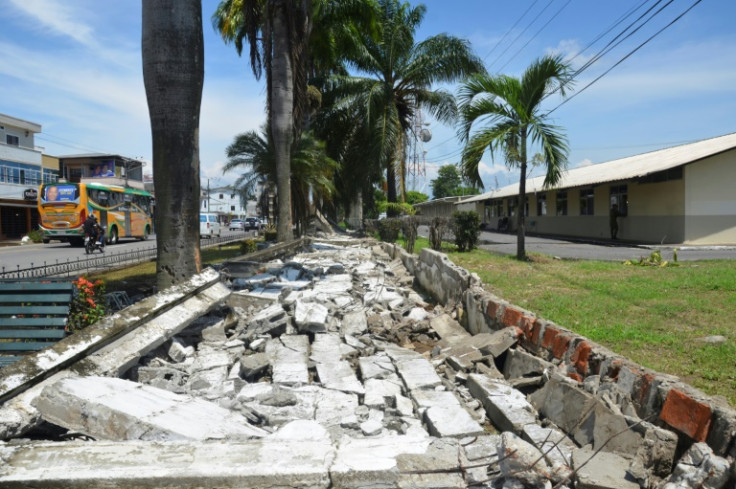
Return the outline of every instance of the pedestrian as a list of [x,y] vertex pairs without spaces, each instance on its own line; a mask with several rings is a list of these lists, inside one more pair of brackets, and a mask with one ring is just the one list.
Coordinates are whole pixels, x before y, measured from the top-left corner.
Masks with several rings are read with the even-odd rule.
[[618,222],[619,212],[617,204],[613,204],[610,213],[610,227],[611,239],[617,240],[618,226]]

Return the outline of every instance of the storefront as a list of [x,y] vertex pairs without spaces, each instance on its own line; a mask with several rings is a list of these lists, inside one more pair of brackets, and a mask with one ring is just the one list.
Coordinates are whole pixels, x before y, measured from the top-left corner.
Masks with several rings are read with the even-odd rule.
[[[38,192],[36,188],[24,188],[11,189],[11,195],[6,195],[0,198],[0,241],[14,240],[18,240],[33,230],[38,228],[39,220],[39,214],[37,208]],[[17,198],[12,194],[17,192]]]

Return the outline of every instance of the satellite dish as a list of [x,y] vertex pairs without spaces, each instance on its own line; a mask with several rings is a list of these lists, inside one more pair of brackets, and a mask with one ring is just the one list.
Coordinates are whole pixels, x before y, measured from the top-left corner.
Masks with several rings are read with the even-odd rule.
[[432,135],[431,131],[427,128],[423,128],[420,132],[420,137],[423,143],[424,142],[428,142],[432,139]]

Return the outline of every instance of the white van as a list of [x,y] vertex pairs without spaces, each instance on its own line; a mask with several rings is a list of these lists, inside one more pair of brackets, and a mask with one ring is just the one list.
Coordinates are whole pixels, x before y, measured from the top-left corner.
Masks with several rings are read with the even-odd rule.
[[217,219],[217,215],[208,213],[200,213],[200,238],[205,237],[210,238],[215,236],[220,237],[221,235],[221,228],[220,224]]

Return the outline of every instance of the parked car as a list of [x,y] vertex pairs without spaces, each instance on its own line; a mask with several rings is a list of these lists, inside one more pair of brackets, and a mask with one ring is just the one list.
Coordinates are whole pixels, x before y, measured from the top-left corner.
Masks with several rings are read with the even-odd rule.
[[239,219],[234,219],[230,222],[228,227],[230,231],[237,230],[245,230],[245,224],[243,220]]
[[248,230],[258,230],[262,229],[262,225],[259,219],[255,217],[247,217],[245,220],[245,229]]
[[200,213],[200,237],[206,237],[210,238],[214,236],[221,237],[221,228],[220,224],[217,219],[217,215],[208,213]]

